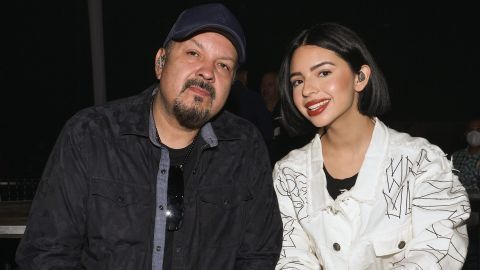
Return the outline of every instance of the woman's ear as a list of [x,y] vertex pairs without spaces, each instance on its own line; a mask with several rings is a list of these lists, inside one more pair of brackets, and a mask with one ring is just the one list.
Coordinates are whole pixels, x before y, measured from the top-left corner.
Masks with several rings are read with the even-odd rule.
[[355,91],[360,92],[365,88],[369,81],[371,73],[371,70],[369,66],[367,65],[362,65],[362,66],[358,72],[355,77],[355,85],[354,87]]
[[158,80],[160,80],[164,65],[165,65],[166,57],[166,51],[164,48],[160,48],[157,53],[155,59],[155,73]]

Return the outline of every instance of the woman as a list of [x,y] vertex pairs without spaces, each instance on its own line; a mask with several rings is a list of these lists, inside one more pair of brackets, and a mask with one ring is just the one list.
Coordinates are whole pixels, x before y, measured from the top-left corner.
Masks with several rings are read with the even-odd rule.
[[377,118],[389,108],[388,89],[384,78],[368,49],[358,36],[348,28],[332,23],[326,23],[304,30],[292,42],[283,61],[280,74],[280,90],[283,114],[287,127],[297,132],[315,127],[319,132],[309,144],[292,152],[276,163],[273,176],[284,227],[283,249],[276,269],[461,269],[465,258],[468,241],[465,223],[470,213],[470,205],[465,190],[452,172],[452,166],[441,149],[422,138],[415,138],[389,128]]

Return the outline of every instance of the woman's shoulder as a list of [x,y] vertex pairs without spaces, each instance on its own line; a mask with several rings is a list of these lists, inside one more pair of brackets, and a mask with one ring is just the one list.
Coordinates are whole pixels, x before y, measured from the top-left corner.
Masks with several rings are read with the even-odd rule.
[[423,137],[412,136],[411,134],[394,129],[388,127],[389,139],[389,146],[395,149],[409,151],[417,151],[422,149],[426,151],[431,152],[442,156],[446,156],[442,149],[438,146],[432,143],[427,139]]
[[408,133],[390,129],[389,132],[389,136],[388,157],[392,160],[401,160],[410,161],[420,168],[424,168],[426,166],[432,166],[435,164],[439,166],[439,168],[450,169],[451,165],[445,152],[438,146],[428,141],[426,138],[413,136]]
[[285,156],[278,161],[277,160],[276,165],[283,167],[286,166],[291,166],[297,164],[305,164],[311,154],[311,152],[314,147],[316,136],[312,139],[312,140],[303,146],[292,150],[288,152]]

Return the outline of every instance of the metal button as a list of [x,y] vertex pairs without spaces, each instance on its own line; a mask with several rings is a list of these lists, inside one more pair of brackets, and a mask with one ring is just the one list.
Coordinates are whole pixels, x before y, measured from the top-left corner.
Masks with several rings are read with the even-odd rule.
[[340,251],[341,247],[340,244],[336,243],[335,244],[334,242],[333,247],[335,251]]
[[164,170],[163,168],[161,171],[161,174],[165,174],[166,172],[165,168]]
[[157,252],[161,251],[161,246],[156,246],[156,250]]
[[400,241],[398,245],[399,250],[400,249],[404,248],[406,243],[404,242],[406,241]]
[[162,210],[164,209],[163,205],[159,205],[159,209]]

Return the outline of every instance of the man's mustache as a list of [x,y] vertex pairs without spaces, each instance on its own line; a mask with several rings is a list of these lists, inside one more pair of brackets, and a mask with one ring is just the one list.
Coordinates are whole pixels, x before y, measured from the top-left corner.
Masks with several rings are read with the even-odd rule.
[[210,95],[212,99],[215,99],[215,88],[209,83],[199,79],[190,79],[185,82],[182,92],[183,92],[188,88],[194,86],[201,88],[207,91]]

